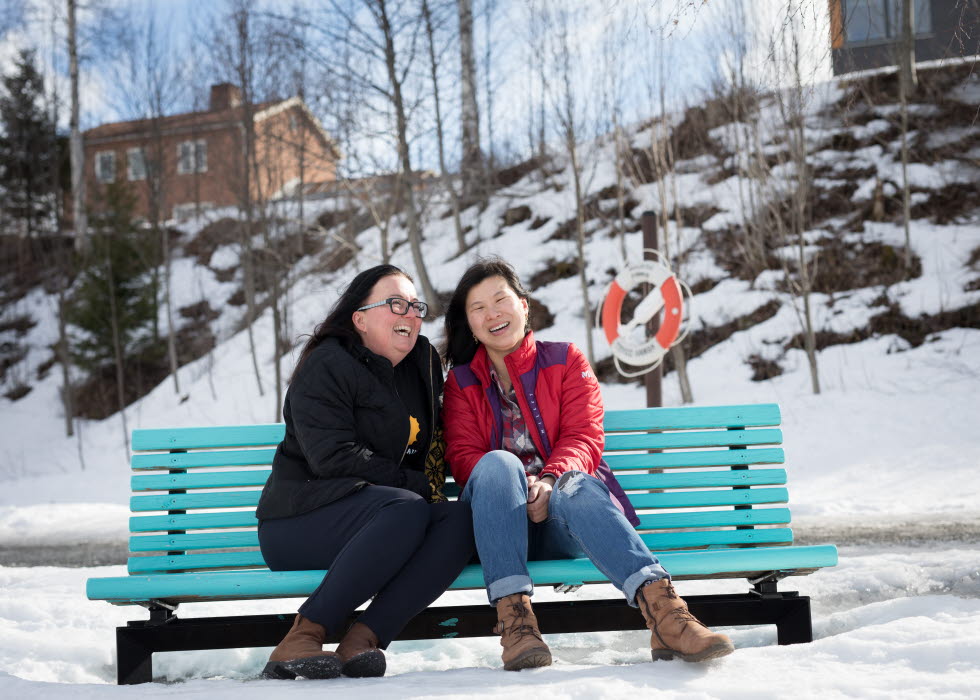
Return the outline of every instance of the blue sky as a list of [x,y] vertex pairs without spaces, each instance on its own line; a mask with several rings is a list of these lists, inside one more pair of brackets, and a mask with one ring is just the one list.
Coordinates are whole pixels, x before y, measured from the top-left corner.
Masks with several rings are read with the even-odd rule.
[[[571,43],[579,62],[573,78],[583,121],[599,132],[610,130],[610,92],[619,93],[623,122],[645,119],[659,110],[658,76],[663,71],[665,99],[674,109],[700,101],[730,42],[723,17],[740,1],[746,9],[756,37],[747,53],[748,72],[764,84],[773,80],[762,71],[769,65],[768,35],[786,19],[779,16],[785,4],[777,0],[670,0],[658,3],[654,0],[560,0],[577,15]],[[536,47],[527,40],[528,4],[525,0],[497,0],[490,27],[494,62],[489,79],[494,88],[493,113],[495,148],[509,141],[511,150],[527,149],[528,93],[535,89],[535,78],[528,64]],[[207,87],[221,78],[202,71],[209,48],[206,38],[224,3],[198,0],[111,0],[106,5],[131,17],[132,28],[144,27],[151,16],[155,18],[161,39],[169,42],[172,61],[194,74],[183,82],[196,85],[195,92],[187,88],[175,108],[176,112],[206,105]],[[139,116],[125,88],[131,70],[122,59],[99,58],[94,43],[87,43],[82,72],[83,129],[105,122]],[[0,70],[7,71],[17,46],[35,45],[56,80],[62,98],[68,94],[62,38],[51,36],[50,8],[63,13],[64,0],[0,0],[0,9],[13,3],[30,10],[31,24],[0,39]],[[829,44],[825,22],[826,0],[802,0],[803,8],[795,21],[808,45],[807,54],[814,79],[826,78]],[[419,126],[416,159],[431,167],[435,157],[429,120]],[[88,14],[81,23],[89,28],[89,41],[109,46],[115,42]],[[479,60],[487,25],[479,12],[485,0],[474,0]],[[459,88],[447,89],[443,108],[452,123]],[[264,2],[259,5],[287,12],[296,2]],[[481,93],[481,111],[486,125],[487,104]],[[318,95],[307,93],[308,101],[315,105]],[[67,107],[61,108],[62,122],[67,122]],[[663,50],[663,68],[659,67],[659,50]]]

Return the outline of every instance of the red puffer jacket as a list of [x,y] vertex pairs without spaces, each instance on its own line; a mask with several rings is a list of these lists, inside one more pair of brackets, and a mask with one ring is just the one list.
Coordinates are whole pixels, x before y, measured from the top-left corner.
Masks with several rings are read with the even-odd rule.
[[[600,478],[611,492],[614,501],[634,526],[640,523],[625,494],[601,456],[604,443],[603,422],[604,411],[598,382],[582,352],[572,343],[536,342],[529,332],[520,347],[505,358],[505,363],[523,415],[536,448],[546,464],[541,474],[551,474],[558,478],[567,471],[578,470]],[[456,484],[464,487],[475,465],[488,452],[502,447],[502,417],[499,394],[490,376],[490,362],[485,348],[481,346],[470,363],[452,368],[446,381],[442,414],[447,445],[447,456]]]

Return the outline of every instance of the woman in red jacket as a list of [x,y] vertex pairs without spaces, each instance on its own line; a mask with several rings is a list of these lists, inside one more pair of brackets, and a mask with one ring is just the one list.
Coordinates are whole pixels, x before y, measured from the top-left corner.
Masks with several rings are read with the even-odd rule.
[[582,352],[572,344],[535,341],[528,324],[528,296],[510,264],[495,257],[475,264],[464,273],[453,295],[446,316],[446,363],[451,369],[445,387],[443,414],[448,460],[463,501],[471,505],[475,537],[490,602],[497,610],[505,670],[551,665],[551,657],[529,603],[534,588],[526,566],[527,560],[588,557],[643,615],[650,630],[652,659],[680,658],[693,662],[730,654],[734,646],[725,635],[713,633],[691,615],[674,590],[668,574],[635,532],[636,516],[601,456],[603,445],[603,406],[598,382]]

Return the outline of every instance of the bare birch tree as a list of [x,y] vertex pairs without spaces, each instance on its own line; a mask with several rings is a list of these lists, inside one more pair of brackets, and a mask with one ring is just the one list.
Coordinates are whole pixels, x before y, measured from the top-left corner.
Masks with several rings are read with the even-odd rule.
[[77,0],[67,0],[67,49],[69,61],[70,91],[70,149],[73,215],[73,222],[76,239],[76,249],[81,252],[88,251],[88,231],[85,194],[84,165],[84,153],[80,125],[78,41]]
[[807,238],[807,226],[813,215],[809,210],[812,184],[806,137],[806,107],[808,92],[804,82],[800,36],[801,28],[796,16],[797,4],[794,0],[787,5],[785,22],[779,38],[772,41],[769,59],[774,69],[775,95],[780,115],[780,130],[787,147],[780,159],[790,166],[791,175],[787,178],[788,198],[783,198],[779,183],[773,182],[773,172],[769,172],[772,189],[767,200],[768,222],[775,227],[782,243],[794,249],[795,259],[792,263],[783,255],[784,278],[791,295],[791,301],[801,327],[804,349],[809,366],[812,392],[818,395],[821,391],[812,303],[813,283],[819,258],[816,252],[809,249]]
[[900,124],[903,206],[903,225],[905,240],[904,262],[907,276],[911,276],[912,265],[910,231],[911,209],[911,196],[908,172],[909,155],[908,140],[908,102],[917,85],[917,79],[915,67],[915,27],[914,8],[915,0],[902,0],[902,26],[900,41],[896,44],[899,78]]
[[[427,39],[432,93],[436,130],[436,134],[440,171],[443,187],[449,198],[452,213],[458,253],[462,254],[466,249],[466,243],[462,227],[460,215],[460,202],[453,179],[448,170],[446,162],[444,126],[441,93],[439,79],[439,67],[442,62],[441,58],[445,49],[437,51],[436,47],[435,28],[428,0],[422,0],[422,10]],[[461,4],[470,0],[460,0]]]
[[483,156],[480,146],[480,123],[477,97],[478,89],[474,43],[474,26],[472,0],[457,0],[459,20],[460,72],[461,107],[460,125],[461,129],[461,156],[460,171],[462,186],[462,198],[469,202],[480,193],[483,188],[482,180],[484,167]]
[[585,189],[583,185],[583,164],[580,159],[578,142],[582,134],[585,112],[579,98],[576,86],[579,81],[576,74],[582,67],[576,63],[577,56],[573,55],[571,32],[572,24],[571,10],[560,2],[544,5],[543,17],[548,49],[549,71],[556,80],[551,85],[551,96],[554,114],[558,128],[568,159],[575,200],[575,224],[578,273],[582,298],[582,307],[586,344],[586,352],[589,363],[595,365],[595,357],[592,328],[593,324],[591,303],[589,299],[585,251]]
[[143,173],[135,171],[130,175],[146,181],[148,223],[153,231],[159,250],[159,261],[162,274],[162,308],[166,323],[166,338],[167,356],[175,394],[180,394],[179,369],[176,342],[171,273],[172,254],[168,230],[164,224],[168,214],[165,210],[170,179],[164,143],[163,119],[174,111],[185,95],[186,76],[179,64],[172,60],[168,32],[158,22],[155,11],[145,14],[131,16],[128,21],[131,31],[120,35],[119,59],[115,64],[115,85],[120,93],[119,103],[131,117],[147,119],[146,139],[140,150]]
[[229,71],[233,81],[240,91],[241,99],[239,114],[241,144],[237,159],[235,191],[238,199],[241,224],[239,237],[246,315],[244,321],[257,388],[261,397],[264,392],[254,335],[254,323],[257,316],[255,257],[253,253],[253,243],[256,231],[255,132],[254,118],[255,82],[255,67],[258,39],[254,33],[256,14],[253,0],[229,0],[227,15],[215,25],[211,43],[215,67],[221,72]]

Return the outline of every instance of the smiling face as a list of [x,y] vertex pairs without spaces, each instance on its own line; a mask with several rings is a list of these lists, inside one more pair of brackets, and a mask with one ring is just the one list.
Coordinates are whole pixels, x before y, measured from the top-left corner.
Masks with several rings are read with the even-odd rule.
[[518,296],[502,276],[491,276],[476,285],[467,294],[465,306],[469,328],[479,342],[485,345],[492,360],[501,359],[517,348],[524,339],[528,313],[528,302]]
[[[373,352],[390,360],[392,365],[396,365],[413,349],[420,331],[422,322],[415,308],[410,308],[407,315],[396,315],[387,304],[362,311],[355,311],[352,316],[353,323],[365,346]],[[411,281],[402,275],[395,274],[384,277],[375,284],[367,298],[363,301],[362,307],[393,297],[399,297],[411,301],[418,301],[415,287]]]

